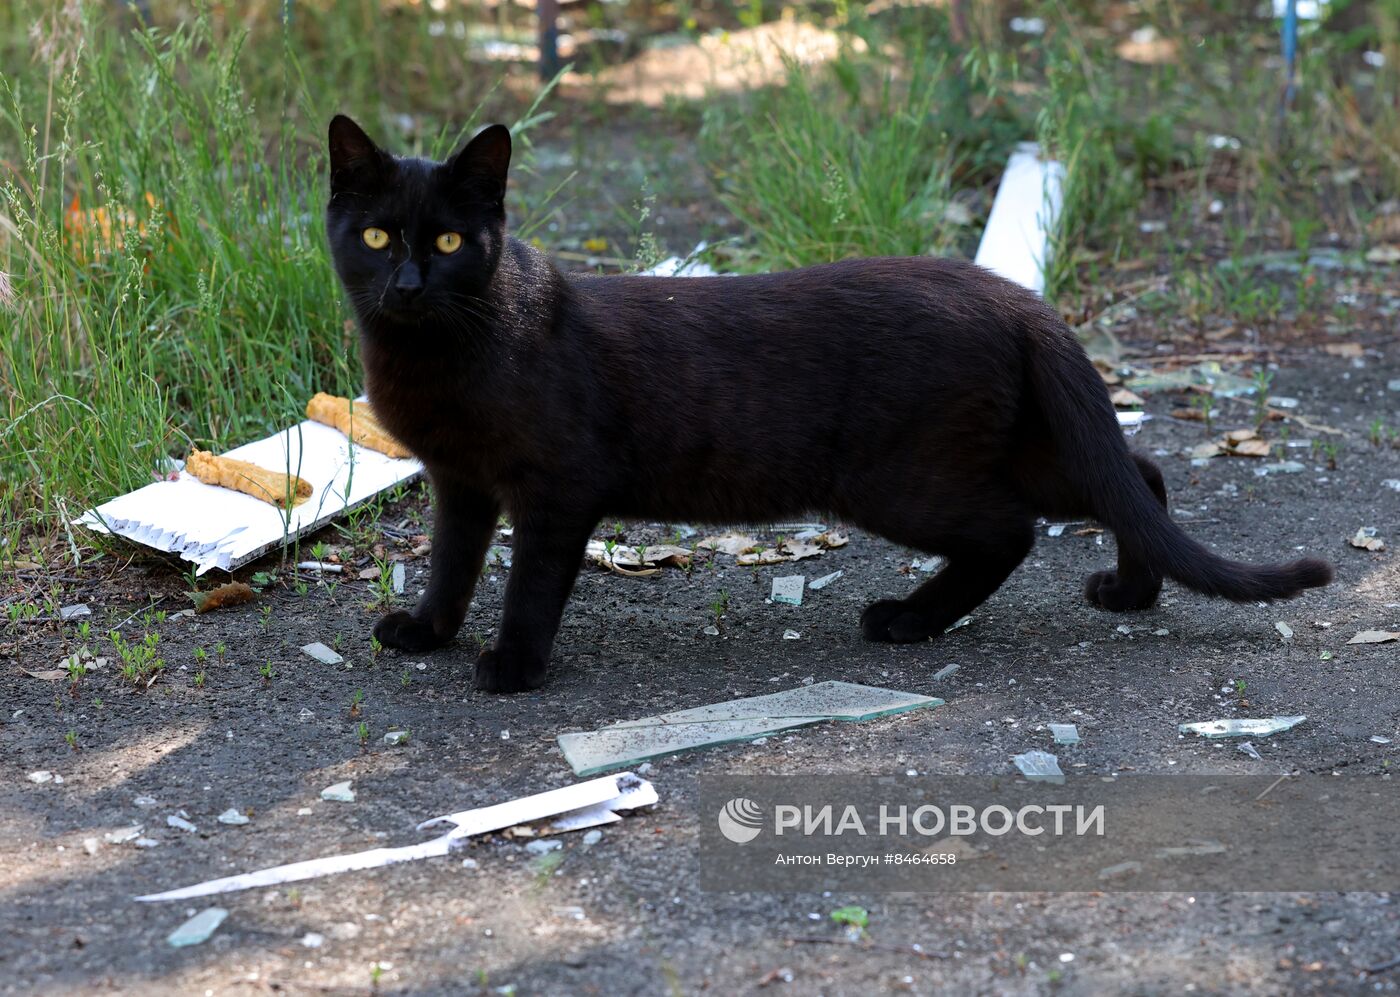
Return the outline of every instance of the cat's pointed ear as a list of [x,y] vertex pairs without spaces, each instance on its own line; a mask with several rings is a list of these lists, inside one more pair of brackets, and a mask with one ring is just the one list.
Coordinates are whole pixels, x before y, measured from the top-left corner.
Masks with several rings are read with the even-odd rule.
[[497,204],[503,202],[511,153],[511,137],[508,127],[494,123],[483,130],[445,164],[448,174],[458,188]]
[[383,179],[391,160],[349,116],[338,114],[330,122],[328,133],[331,188],[333,192],[348,192],[372,189]]

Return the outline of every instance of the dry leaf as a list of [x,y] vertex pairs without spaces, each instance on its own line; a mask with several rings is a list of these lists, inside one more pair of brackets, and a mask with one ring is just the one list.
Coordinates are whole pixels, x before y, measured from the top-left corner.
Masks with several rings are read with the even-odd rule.
[[1198,408],[1177,408],[1170,411],[1170,416],[1173,418],[1191,421],[1204,421],[1204,412]]
[[188,593],[194,604],[195,613],[199,614],[252,601],[255,597],[253,590],[244,582],[232,582],[205,592],[194,592]]
[[1376,216],[1367,226],[1368,232],[1371,238],[1380,241],[1400,241],[1400,213],[1393,212]]
[[632,577],[643,577],[659,574],[659,566],[685,567],[691,562],[692,550],[674,545],[665,544],[637,547],[614,544],[610,551],[605,541],[593,540],[588,543],[585,554],[589,560],[616,573]]
[[1147,65],[1156,65],[1177,62],[1178,48],[1174,39],[1143,35],[1135,32],[1134,37],[1119,44],[1116,48],[1116,54],[1125,61]]
[[1125,389],[1120,389],[1111,393],[1111,401],[1114,406],[1120,408],[1142,407],[1146,404],[1143,399],[1132,391]]
[[1258,435],[1256,431],[1251,429],[1238,429],[1226,433],[1224,438],[1227,444],[1238,444],[1247,441],[1257,439]]
[[381,574],[381,570],[378,564],[370,567],[360,570],[357,577],[361,580],[373,580],[378,578]]
[[704,538],[697,543],[697,548],[705,548],[735,556],[751,551],[757,546],[757,540],[751,537],[735,533],[730,533],[722,535]]
[[1350,545],[1356,548],[1374,552],[1380,552],[1385,550],[1385,544],[1383,540],[1376,536],[1376,528],[1361,527],[1350,540]]
[[1363,356],[1363,348],[1359,343],[1349,342],[1345,343],[1327,343],[1322,346],[1323,351],[1330,355],[1345,358],[1357,358]]
[[1368,263],[1393,265],[1400,262],[1400,246],[1387,244],[1376,246],[1366,252],[1365,258]]
[[33,678],[43,681],[55,681],[65,679],[68,675],[67,670],[57,669],[34,671],[27,669],[20,669],[27,675]]
[[1218,444],[1213,442],[1208,442],[1194,446],[1189,452],[1189,456],[1194,459],[1207,458],[1216,456],[1224,452]]
[[1238,455],[1252,457],[1266,457],[1270,455],[1271,445],[1268,441],[1260,439],[1248,439],[1236,445],[1233,452]]
[[1349,640],[1347,644],[1374,644],[1390,642],[1400,640],[1400,631],[1365,630],[1358,633]]
[[821,554],[824,547],[814,542],[786,539],[775,546],[758,551],[742,554],[737,557],[737,563],[741,565],[772,564],[803,559]]

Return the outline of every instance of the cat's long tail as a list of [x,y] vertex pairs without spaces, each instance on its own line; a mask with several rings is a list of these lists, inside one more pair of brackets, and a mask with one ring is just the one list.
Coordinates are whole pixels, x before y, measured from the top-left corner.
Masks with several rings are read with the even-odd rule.
[[1112,530],[1123,550],[1159,573],[1203,594],[1239,601],[1271,600],[1293,597],[1305,589],[1327,585],[1333,578],[1332,566],[1316,558],[1306,558],[1282,564],[1255,565],[1224,559],[1183,533],[1158,502],[1132,458],[1101,378],[1071,333],[1056,317],[1049,314],[1031,333],[1030,377],[1032,389],[1063,459],[1062,470],[1086,492],[1094,514]]

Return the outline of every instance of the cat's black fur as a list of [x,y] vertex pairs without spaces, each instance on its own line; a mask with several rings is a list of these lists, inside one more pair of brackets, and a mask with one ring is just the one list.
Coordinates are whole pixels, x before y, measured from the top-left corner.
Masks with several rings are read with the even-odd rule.
[[[1187,537],[1168,516],[1162,477],[1154,463],[1128,450],[1101,378],[1059,316],[1034,294],[964,261],[926,258],[854,260],[761,276],[686,278],[565,276],[537,251],[506,235],[503,202],[511,139],[505,127],[491,126],[445,163],[390,157],[345,116],[330,123],[331,191],[326,222],[337,271],[358,314],[369,397],[384,424],[424,462],[435,492],[435,523],[429,586],[414,611],[390,613],[374,629],[383,645],[417,651],[446,645],[463,622],[498,515],[507,512],[516,530],[500,635],[476,662],[476,687],[501,692],[539,687],[587,539],[602,517],[719,523],[776,521],[810,513],[829,514],[905,546],[948,558],[945,568],[904,599],[875,601],[862,614],[861,627],[870,640],[915,641],[935,636],[991,595],[1029,553],[1036,516],[1096,516],[1118,537],[1118,570],[1092,573],[1083,591],[1092,603],[1116,612],[1151,606],[1166,575],[1204,594],[1245,601],[1284,598],[1331,581],[1331,566],[1314,558],[1260,567],[1223,559]],[[391,246],[375,252],[361,240],[367,225],[390,232]],[[461,232],[464,248],[447,256],[433,246],[442,231]]]

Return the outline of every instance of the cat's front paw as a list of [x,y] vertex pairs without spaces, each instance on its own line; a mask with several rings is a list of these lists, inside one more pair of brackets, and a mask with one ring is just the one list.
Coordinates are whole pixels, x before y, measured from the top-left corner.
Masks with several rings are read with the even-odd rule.
[[380,619],[373,632],[375,638],[382,646],[412,652],[428,651],[444,646],[450,638],[444,639],[437,634],[430,622],[419,618],[406,611],[395,611]]
[[474,678],[475,689],[493,693],[511,693],[527,691],[541,687],[545,683],[547,660],[543,657],[520,651],[508,649],[490,648],[482,651],[476,664]]

